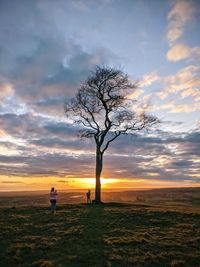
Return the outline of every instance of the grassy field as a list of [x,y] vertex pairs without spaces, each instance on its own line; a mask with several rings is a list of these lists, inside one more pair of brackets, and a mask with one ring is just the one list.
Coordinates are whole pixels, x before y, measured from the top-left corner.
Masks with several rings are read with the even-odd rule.
[[108,203],[103,205],[67,204],[63,204],[58,207],[56,214],[51,214],[47,207],[43,206],[20,206],[16,208],[8,207],[0,208],[0,267],[14,267],[18,266],[23,267],[35,266],[77,267],[130,266],[150,266],[154,267],[177,266],[200,266],[200,206],[164,206],[144,204]]

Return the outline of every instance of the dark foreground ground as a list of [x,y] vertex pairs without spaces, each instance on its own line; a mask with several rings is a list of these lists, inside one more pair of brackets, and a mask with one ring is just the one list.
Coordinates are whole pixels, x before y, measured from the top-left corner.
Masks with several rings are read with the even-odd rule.
[[109,203],[101,205],[69,204],[63,204],[59,206],[56,214],[51,214],[47,207],[43,206],[19,206],[15,208],[9,207],[0,207],[0,267],[14,267],[18,266],[23,267],[36,266],[55,267],[90,267],[119,266],[123,267],[130,266],[150,266],[154,267],[177,266],[200,266],[200,207],[197,205],[179,205],[167,206],[137,203],[133,204],[119,203]]

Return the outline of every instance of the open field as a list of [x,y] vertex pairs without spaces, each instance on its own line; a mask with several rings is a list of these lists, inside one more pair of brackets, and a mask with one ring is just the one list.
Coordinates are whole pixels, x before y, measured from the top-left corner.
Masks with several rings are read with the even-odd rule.
[[[31,196],[26,196],[26,205],[23,205],[22,200],[19,195],[18,204],[15,197],[9,204],[5,196],[0,198],[1,205],[0,214],[0,255],[1,267],[11,267],[18,266],[22,267],[37,266],[43,266],[47,267],[54,266],[63,267],[68,266],[73,267],[108,266],[157,266],[161,267],[170,266],[200,266],[200,206],[198,202],[199,190],[192,190],[193,200],[189,194],[187,199],[179,204],[173,198],[173,193],[171,196],[172,200],[171,203],[168,194],[164,199],[163,194],[152,197],[147,198],[148,192],[141,196],[135,199],[135,203],[108,203],[100,205],[72,204],[59,204],[56,214],[51,214],[46,205],[27,205],[28,200]],[[186,194],[184,190],[177,198]],[[16,208],[12,208],[12,204],[15,202]]]
[[[146,190],[124,191],[115,192],[109,191],[103,191],[102,196],[103,203],[104,202],[137,203],[148,204],[152,205],[177,206],[200,206],[200,188],[172,188],[156,189]],[[27,191],[25,192],[0,192],[0,207],[25,206],[49,206],[49,191]],[[86,199],[85,195],[86,191],[85,190],[81,190],[76,192],[72,191],[58,191],[58,200],[59,204],[74,204],[85,203]],[[94,198],[94,193],[92,190],[92,198]]]

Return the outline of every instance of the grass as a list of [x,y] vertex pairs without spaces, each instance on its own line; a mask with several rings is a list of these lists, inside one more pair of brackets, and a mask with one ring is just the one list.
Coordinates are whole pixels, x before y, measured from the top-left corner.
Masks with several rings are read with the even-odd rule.
[[9,208],[0,208],[0,257],[1,267],[30,267],[44,266],[49,267],[53,266],[60,267],[80,267],[127,266],[151,266],[155,267],[176,266],[200,266],[200,208],[168,207],[169,208],[155,206],[113,203],[101,205],[83,205],[85,204],[63,205],[59,206],[56,214],[51,214],[49,210],[45,207],[19,207],[15,209]]

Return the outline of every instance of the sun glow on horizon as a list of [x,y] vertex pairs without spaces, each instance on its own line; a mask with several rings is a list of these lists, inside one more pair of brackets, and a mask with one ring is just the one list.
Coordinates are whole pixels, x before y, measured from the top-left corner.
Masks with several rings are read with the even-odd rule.
[[[21,177],[19,178],[14,176],[11,180],[10,177],[4,176],[0,176],[0,192],[7,191],[27,191],[44,190],[48,190],[52,187],[56,187],[59,190],[89,190],[87,189],[95,190],[95,178],[80,178],[70,177],[66,178],[52,177]],[[184,181],[184,185],[180,185],[180,181],[171,181],[155,179],[151,178],[152,179],[130,178],[107,178],[101,177],[101,186],[102,190],[111,190],[109,191],[118,190],[116,191],[130,190],[145,189],[175,187],[196,187],[200,186],[200,183],[192,183],[190,180]]]
[[[94,188],[95,186],[95,178],[77,178],[77,184],[78,182],[81,186],[86,187],[90,186],[90,187]],[[113,184],[119,183],[120,179],[114,178],[103,178],[102,176],[101,180],[101,184],[102,188],[106,188]]]

